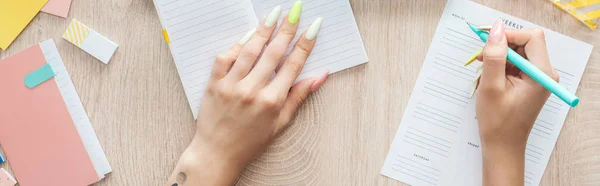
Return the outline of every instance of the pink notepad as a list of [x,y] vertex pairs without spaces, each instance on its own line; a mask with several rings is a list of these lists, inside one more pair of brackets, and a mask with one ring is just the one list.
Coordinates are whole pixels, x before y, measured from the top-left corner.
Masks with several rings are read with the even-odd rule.
[[[94,183],[101,179],[88,153],[65,101],[54,77],[33,88],[27,88],[23,82],[26,75],[47,64],[46,57],[39,45],[35,45],[23,51],[0,62],[0,140],[7,159],[12,168],[14,175],[21,186],[53,185],[70,186],[82,186]],[[60,58],[56,50],[56,56],[50,59]],[[53,47],[55,44],[50,40]]]
[[45,6],[40,10],[42,11],[51,14],[61,17],[66,18],[68,15],[72,0],[48,0],[48,1]]

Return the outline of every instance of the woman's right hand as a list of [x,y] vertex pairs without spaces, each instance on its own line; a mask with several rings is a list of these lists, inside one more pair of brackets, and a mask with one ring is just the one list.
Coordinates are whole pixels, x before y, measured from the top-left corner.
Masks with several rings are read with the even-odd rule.
[[489,185],[493,183],[500,185],[524,185],[524,155],[528,137],[536,119],[545,103],[550,96],[550,92],[541,85],[506,60],[508,47],[509,46],[555,80],[559,79],[557,73],[550,64],[543,31],[539,29],[517,30],[504,30],[503,21],[499,20],[491,29],[487,44],[478,59],[483,62],[483,71],[477,91],[476,112],[482,146],[483,160],[484,167],[483,176],[484,185]]

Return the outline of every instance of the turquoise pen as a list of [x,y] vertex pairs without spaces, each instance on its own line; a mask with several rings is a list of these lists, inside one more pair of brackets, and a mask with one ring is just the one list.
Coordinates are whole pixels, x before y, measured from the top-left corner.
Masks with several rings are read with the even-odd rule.
[[[508,52],[507,59],[509,61],[518,68],[533,79],[538,82],[544,87],[572,107],[575,107],[579,102],[579,98],[573,93],[568,90],[550,77],[516,52],[510,48],[508,48]],[[482,30],[477,29],[473,24],[467,23],[472,31],[476,33],[483,42],[487,42],[488,36],[489,38],[489,33]]]

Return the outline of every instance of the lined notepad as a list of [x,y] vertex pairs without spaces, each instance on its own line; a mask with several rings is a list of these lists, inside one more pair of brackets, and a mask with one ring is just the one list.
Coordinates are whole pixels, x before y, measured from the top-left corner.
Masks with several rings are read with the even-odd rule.
[[[550,62],[560,75],[560,84],[572,92],[576,91],[592,51],[592,46],[588,44],[509,15],[494,10],[466,0],[449,0],[443,13],[405,112],[381,172],[384,175],[412,185],[454,185],[469,186],[482,185],[482,159],[480,138],[475,113],[475,98],[468,97],[480,63],[465,67],[462,64],[476,51],[484,46],[483,42],[470,30],[465,21],[478,25],[488,25],[502,18],[507,28],[516,29],[539,28],[545,31]],[[539,185],[570,107],[553,94],[545,104],[534,125],[528,139],[525,155],[524,185]]]
[[[257,26],[259,21],[277,5],[281,5],[284,9],[282,19],[288,12],[295,0],[211,0],[204,1],[188,0],[155,0],[155,5],[163,27],[165,35],[175,62],[193,114],[196,119],[201,99],[210,74],[212,65],[217,54],[227,50],[247,32]],[[368,59],[348,0],[331,0],[315,1],[303,1],[303,9],[300,20],[299,31],[296,38],[318,17],[324,17],[324,22],[315,47],[298,79],[303,79],[309,77],[316,77],[327,71],[332,73],[365,63]]]

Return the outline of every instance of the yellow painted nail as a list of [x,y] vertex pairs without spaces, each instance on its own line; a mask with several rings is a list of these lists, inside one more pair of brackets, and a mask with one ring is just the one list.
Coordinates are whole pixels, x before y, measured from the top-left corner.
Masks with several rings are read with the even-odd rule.
[[468,66],[469,65],[476,60],[478,55],[481,54],[481,53],[483,49],[484,48],[477,50],[466,62],[464,65],[464,66]]
[[302,2],[300,1],[296,1],[290,11],[288,17],[288,22],[291,24],[297,24],[299,20],[302,9]]

